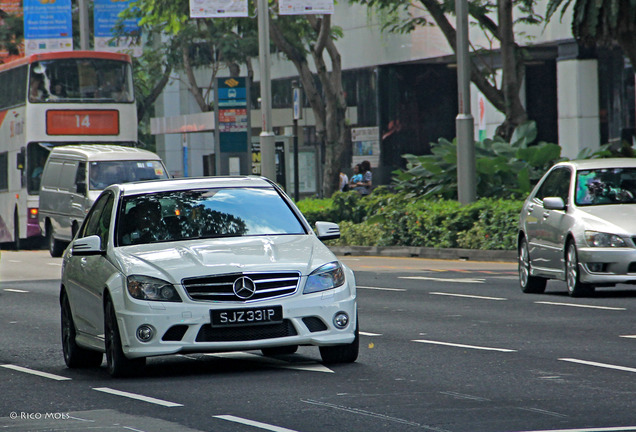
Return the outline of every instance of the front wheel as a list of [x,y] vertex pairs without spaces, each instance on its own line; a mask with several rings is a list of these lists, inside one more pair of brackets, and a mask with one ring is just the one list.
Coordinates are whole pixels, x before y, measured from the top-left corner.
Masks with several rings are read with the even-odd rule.
[[64,291],[61,297],[61,330],[63,354],[66,365],[70,368],[82,368],[97,367],[101,365],[104,356],[101,352],[85,349],[77,345],[75,340],[76,336],[76,331],[72,315],[68,298]]
[[519,281],[522,292],[527,293],[541,294],[545,292],[547,280],[545,278],[535,277],[530,275],[530,260],[528,244],[525,238],[521,240],[518,252],[518,261]]
[[110,299],[106,301],[104,316],[105,344],[108,373],[113,377],[122,377],[135,375],[141,372],[144,366],[146,361],[145,357],[134,359],[128,359],[125,355],[122,349],[122,345],[114,307]]
[[595,287],[592,285],[583,283],[580,281],[580,277],[578,257],[575,243],[571,241],[567,244],[566,255],[566,281],[568,293],[571,297],[578,297],[587,296],[593,294]]
[[62,256],[65,249],[65,244],[60,241],[55,239],[53,228],[49,225],[46,230],[48,242],[49,252],[52,257],[58,258]]
[[343,345],[329,346],[319,347],[319,349],[323,363],[329,364],[346,363],[352,363],[356,361],[359,353],[359,333],[358,326],[356,323],[355,338],[353,342],[349,344]]

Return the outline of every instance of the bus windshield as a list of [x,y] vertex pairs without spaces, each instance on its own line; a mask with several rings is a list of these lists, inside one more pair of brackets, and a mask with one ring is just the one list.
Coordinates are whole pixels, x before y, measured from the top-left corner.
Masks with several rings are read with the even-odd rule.
[[58,59],[34,62],[31,66],[29,81],[29,101],[33,103],[44,102],[48,103],[63,102],[134,102],[134,97],[131,65],[126,62],[112,60],[87,58],[77,59]]

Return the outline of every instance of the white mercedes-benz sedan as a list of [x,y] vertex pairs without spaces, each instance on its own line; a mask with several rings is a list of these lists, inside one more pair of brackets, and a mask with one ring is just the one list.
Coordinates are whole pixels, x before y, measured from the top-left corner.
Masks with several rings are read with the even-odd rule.
[[293,354],[301,344],[317,346],[325,363],[354,362],[358,357],[359,344],[355,279],[352,271],[341,263],[321,241],[340,237],[337,224],[317,221],[315,233],[295,205],[278,186],[261,177],[210,177],[152,181],[109,186],[96,200],[78,233],[64,253],[60,297],[63,354],[68,367],[98,367],[106,353],[108,371],[113,377],[140,373],[148,357],[168,354],[260,350],[264,355]]

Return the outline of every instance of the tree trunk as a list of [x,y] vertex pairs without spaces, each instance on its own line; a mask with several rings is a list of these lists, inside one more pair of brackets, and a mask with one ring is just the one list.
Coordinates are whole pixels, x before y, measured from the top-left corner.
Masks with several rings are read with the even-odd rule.
[[505,108],[504,112],[506,116],[503,124],[497,128],[497,134],[509,141],[515,128],[527,120],[527,114],[520,100],[519,93],[523,77],[523,62],[519,55],[519,50],[515,43],[513,23],[513,5],[512,0],[498,0],[498,12],[499,30],[502,60],[503,84],[502,88],[504,96]]

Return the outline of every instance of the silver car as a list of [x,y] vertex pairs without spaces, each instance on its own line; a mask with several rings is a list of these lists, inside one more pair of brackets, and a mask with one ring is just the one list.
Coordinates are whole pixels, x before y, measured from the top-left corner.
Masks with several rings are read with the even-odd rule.
[[524,203],[520,217],[518,241],[519,278],[522,291],[526,293],[544,293],[548,279],[566,280],[569,295],[573,297],[591,295],[596,287],[611,286],[620,283],[636,283],[636,160],[624,158],[573,161],[558,163],[545,174]]
[[264,355],[292,354],[301,345],[318,346],[323,361],[331,364],[356,361],[359,347],[355,277],[352,271],[340,262],[320,240],[340,237],[336,223],[316,222],[316,235],[291,200],[273,183],[261,177],[210,177],[121,184],[108,187],[95,202],[78,233],[64,254],[60,297],[63,354],[68,367],[100,366],[105,352],[110,375],[117,376],[134,374],[144,366],[147,357],[184,353],[260,350]]

